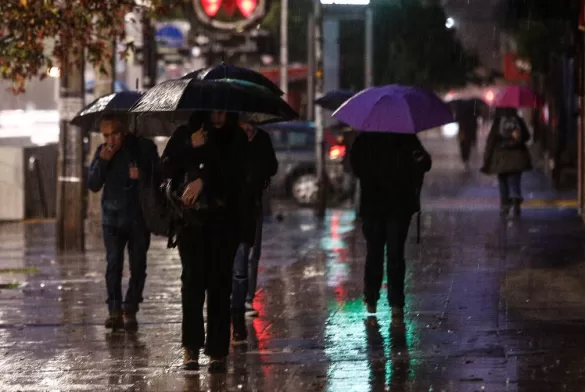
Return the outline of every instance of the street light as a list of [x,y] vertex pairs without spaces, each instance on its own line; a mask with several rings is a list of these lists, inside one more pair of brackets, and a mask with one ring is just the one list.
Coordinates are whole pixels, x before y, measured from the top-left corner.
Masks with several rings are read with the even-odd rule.
[[452,17],[448,17],[446,20],[445,26],[449,29],[453,28],[455,26],[455,22],[453,18]]

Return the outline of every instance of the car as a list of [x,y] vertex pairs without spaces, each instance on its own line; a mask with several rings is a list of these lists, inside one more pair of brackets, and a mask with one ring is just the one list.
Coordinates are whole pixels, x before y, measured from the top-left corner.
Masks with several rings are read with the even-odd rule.
[[[279,164],[278,173],[273,177],[270,188],[271,195],[279,197],[290,197],[298,204],[302,206],[311,206],[317,202],[319,189],[316,168],[315,139],[315,123],[304,121],[290,121],[264,125],[260,127],[270,135]],[[350,183],[348,179],[349,174],[344,170],[343,159],[346,153],[346,146],[342,144],[335,128],[329,128],[325,130],[326,161],[327,187],[334,197],[342,199],[350,195]]]

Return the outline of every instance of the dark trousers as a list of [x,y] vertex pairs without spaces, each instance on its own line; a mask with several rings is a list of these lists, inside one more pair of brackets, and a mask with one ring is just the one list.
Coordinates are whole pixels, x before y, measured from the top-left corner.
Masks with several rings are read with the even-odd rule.
[[405,244],[408,233],[411,218],[409,215],[399,216],[388,214],[362,214],[363,230],[367,245],[367,251],[364,282],[364,297],[366,302],[375,303],[379,298],[383,278],[384,266],[384,252],[386,248],[386,262],[388,285],[388,303],[394,307],[403,307],[405,300],[404,290],[405,270]]
[[[107,304],[110,312],[117,311],[135,312],[139,311],[139,305],[143,300],[142,296],[146,278],[147,254],[150,243],[150,234],[147,228],[141,224],[133,224],[125,227],[103,226],[103,235],[106,251],[107,269],[106,267]],[[130,277],[125,299],[122,298],[122,279],[124,263],[124,249],[128,246]]]
[[506,207],[511,205],[513,201],[522,202],[523,200],[521,189],[521,172],[515,172],[511,173],[506,173],[498,174],[498,179],[500,195],[500,201],[502,207]]
[[245,311],[245,301],[253,301],[257,287],[259,260],[261,256],[263,221],[263,209],[259,208],[255,218],[256,222],[254,244],[241,243],[238,247],[234,261],[233,276],[232,309],[236,312],[240,312]]
[[[195,350],[205,347],[206,354],[212,357],[223,357],[228,355],[230,338],[230,301],[232,281],[232,269],[235,252],[237,246],[236,237],[231,229],[233,225],[216,221],[212,224],[207,224],[200,226],[187,227],[181,230],[178,239],[178,247],[182,265],[182,304],[183,310],[182,333],[182,346]],[[207,341],[205,337],[203,309],[207,293]]]

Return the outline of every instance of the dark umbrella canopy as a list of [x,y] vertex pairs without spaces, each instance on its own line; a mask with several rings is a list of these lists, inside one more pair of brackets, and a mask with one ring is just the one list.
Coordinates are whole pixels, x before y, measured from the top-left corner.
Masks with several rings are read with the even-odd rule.
[[124,114],[139,100],[142,95],[143,94],[135,91],[123,91],[125,92],[112,93],[98,98],[86,106],[72,119],[71,123],[74,125],[86,128],[92,128],[99,119],[105,114],[111,114],[115,113]]
[[153,116],[165,121],[184,122],[194,111],[222,111],[243,114],[249,121],[260,124],[273,121],[292,120],[298,118],[298,114],[283,100],[265,88],[243,80],[213,80],[179,79],[164,82],[147,91],[139,101],[129,111],[133,113],[143,113],[149,117]]
[[327,93],[323,96],[315,101],[315,105],[316,104],[328,110],[333,111],[337,110],[343,103],[355,95],[355,93],[351,91],[347,90],[334,90]]
[[239,67],[232,65],[223,63],[217,66],[205,69],[202,69],[189,73],[182,77],[182,79],[214,80],[229,79],[234,79],[246,81],[265,87],[273,93],[279,96],[284,95],[283,91],[265,76],[251,69]]

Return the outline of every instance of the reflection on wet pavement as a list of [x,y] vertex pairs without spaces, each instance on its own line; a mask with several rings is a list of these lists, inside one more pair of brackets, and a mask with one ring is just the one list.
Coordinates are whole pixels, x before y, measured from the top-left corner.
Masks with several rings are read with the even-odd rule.
[[150,255],[144,305],[139,314],[140,329],[137,334],[109,333],[101,326],[106,315],[103,251],[99,237],[90,237],[86,255],[57,256],[53,250],[54,232],[53,224],[7,224],[0,226],[0,391],[88,390],[203,391],[536,391],[582,390],[585,383],[584,345],[585,309],[582,305],[585,294],[585,232],[573,209],[549,207],[538,200],[570,200],[572,195],[552,192],[537,174],[526,177],[527,198],[534,200],[519,221],[501,221],[497,214],[497,192],[490,178],[464,170],[457,160],[455,141],[429,137],[423,140],[435,158],[435,166],[426,181],[421,245],[410,236],[407,254],[407,310],[403,323],[391,322],[389,306],[381,300],[376,315],[367,315],[361,297],[364,256],[364,242],[351,210],[331,210],[322,226],[318,225],[309,211],[288,211],[283,222],[267,222],[256,307],[261,316],[249,321],[249,345],[232,349],[227,375],[209,375],[206,371],[190,372],[181,371],[180,322],[180,265],[177,252],[165,250],[163,240],[155,240]]

